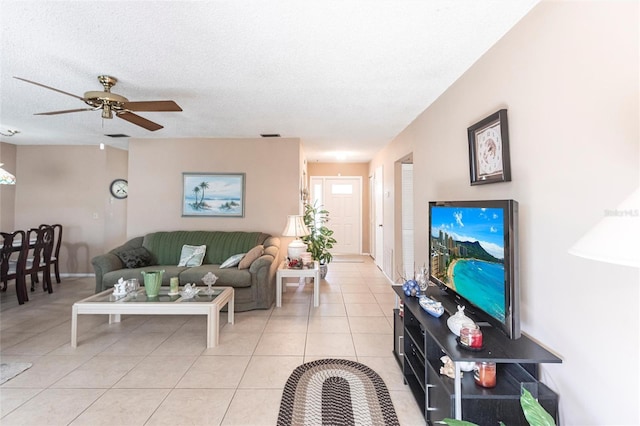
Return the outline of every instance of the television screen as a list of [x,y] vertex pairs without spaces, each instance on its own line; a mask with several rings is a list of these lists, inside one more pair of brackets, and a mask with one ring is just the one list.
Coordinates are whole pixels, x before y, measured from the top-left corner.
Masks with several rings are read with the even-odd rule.
[[438,284],[445,287],[460,299],[456,303],[465,305],[468,311],[501,328],[512,338],[519,337],[519,320],[518,305],[516,217],[517,203],[512,200],[433,202],[429,204],[430,220],[430,278]]

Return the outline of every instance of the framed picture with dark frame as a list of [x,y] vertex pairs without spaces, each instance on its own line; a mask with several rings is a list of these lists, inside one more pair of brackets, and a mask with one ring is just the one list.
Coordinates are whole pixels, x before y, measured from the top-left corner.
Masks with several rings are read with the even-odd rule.
[[502,109],[468,128],[469,157],[470,165],[470,185],[475,185],[511,181],[507,109]]
[[245,173],[188,173],[184,172],[183,179],[182,216],[227,217],[244,217],[245,195]]

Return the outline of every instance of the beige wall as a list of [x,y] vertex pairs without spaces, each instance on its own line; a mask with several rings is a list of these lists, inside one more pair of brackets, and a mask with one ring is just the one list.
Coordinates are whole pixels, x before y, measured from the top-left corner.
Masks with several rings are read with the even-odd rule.
[[[0,230],[3,232],[11,232],[14,230],[15,222],[15,197],[16,189],[15,185],[0,185]],[[4,164],[2,167],[9,172],[16,176],[16,146],[8,143],[0,142],[0,163]]]
[[[307,174],[308,178],[315,176],[358,176],[362,178],[362,205],[361,209],[362,213],[362,251],[368,253],[370,245],[369,218],[369,204],[370,200],[369,179],[369,168],[368,163],[325,163],[309,162],[307,166]],[[307,188],[309,188],[308,181],[307,179]]]
[[[637,269],[596,262],[568,255],[569,247],[638,186],[640,157],[639,104],[639,4],[635,2],[542,2],[374,159],[370,170],[381,164],[385,166],[385,190],[393,191],[392,162],[411,152],[414,156],[415,251],[417,264],[426,261],[427,222],[426,207],[428,200],[516,198],[520,205],[520,227],[522,327],[524,332],[546,345],[564,360],[561,365],[544,365],[541,379],[560,394],[561,424],[580,425],[640,425],[639,409],[640,344],[640,277]],[[501,108],[508,108],[512,174],[512,182],[470,187],[466,128]],[[385,223],[393,224],[394,195],[385,202]],[[385,226],[385,243],[394,240],[393,226]]]
[[[253,231],[257,230],[279,236],[286,223],[286,216],[299,212],[299,187],[301,171],[298,139],[185,139],[177,140],[155,139],[131,140],[129,152],[109,147],[101,151],[95,146],[46,146],[22,145],[17,147],[16,168],[19,181],[15,188],[15,211],[5,199],[7,192],[0,193],[2,218],[9,218],[15,213],[15,223],[10,226],[24,229],[44,223],[60,223],[64,225],[63,245],[61,251],[61,272],[74,274],[93,273],[90,258],[111,249],[132,237],[156,230],[194,229],[227,229]],[[181,217],[182,172],[246,172],[245,218],[217,218]],[[108,186],[116,178],[129,179],[129,197],[124,200],[113,199]],[[2,144],[3,153],[11,152],[13,145]]]
[[95,146],[49,146],[19,145],[17,149],[17,178],[15,204],[15,229],[25,229],[38,226],[43,223],[59,223],[63,225],[63,241],[60,256],[61,273],[92,273],[93,269],[90,263],[92,257],[102,253],[110,242],[124,239],[123,226],[115,227],[107,224],[119,216],[122,205],[109,204],[109,184],[114,177],[126,172],[126,151],[108,147],[104,151]]
[[[227,230],[260,231],[280,236],[286,224],[287,215],[299,212],[299,188],[301,171],[299,158],[300,140],[295,138],[259,139],[219,139],[195,138],[191,139],[132,139],[129,145],[129,196],[127,212],[127,236],[132,237],[160,230]],[[202,217],[182,217],[182,172],[246,173],[245,214],[244,218]]]

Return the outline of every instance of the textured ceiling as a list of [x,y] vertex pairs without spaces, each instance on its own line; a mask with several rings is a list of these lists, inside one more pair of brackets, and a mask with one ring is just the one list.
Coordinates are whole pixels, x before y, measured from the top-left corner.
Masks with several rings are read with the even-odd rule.
[[[0,140],[15,144],[107,144],[126,149],[129,140],[108,138],[103,134],[122,133],[138,138],[221,137],[257,137],[262,133],[278,133],[285,137],[301,137],[309,161],[335,161],[339,151],[347,161],[367,161],[415,118],[536,4],[538,0],[303,1],[0,1],[0,133],[14,128],[21,133]],[[96,77],[104,73],[119,79],[112,91],[134,101],[174,99],[185,111],[138,113],[165,126],[153,133],[120,119],[102,120],[99,110],[49,116],[33,116],[34,113],[87,107],[80,100],[11,78],[17,76],[81,96],[89,90],[103,90]]]

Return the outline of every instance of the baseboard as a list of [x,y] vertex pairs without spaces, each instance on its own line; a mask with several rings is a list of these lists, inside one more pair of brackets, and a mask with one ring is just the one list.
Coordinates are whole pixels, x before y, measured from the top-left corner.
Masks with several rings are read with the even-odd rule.
[[61,278],[78,278],[91,277],[95,277],[95,273],[62,273],[60,274]]

